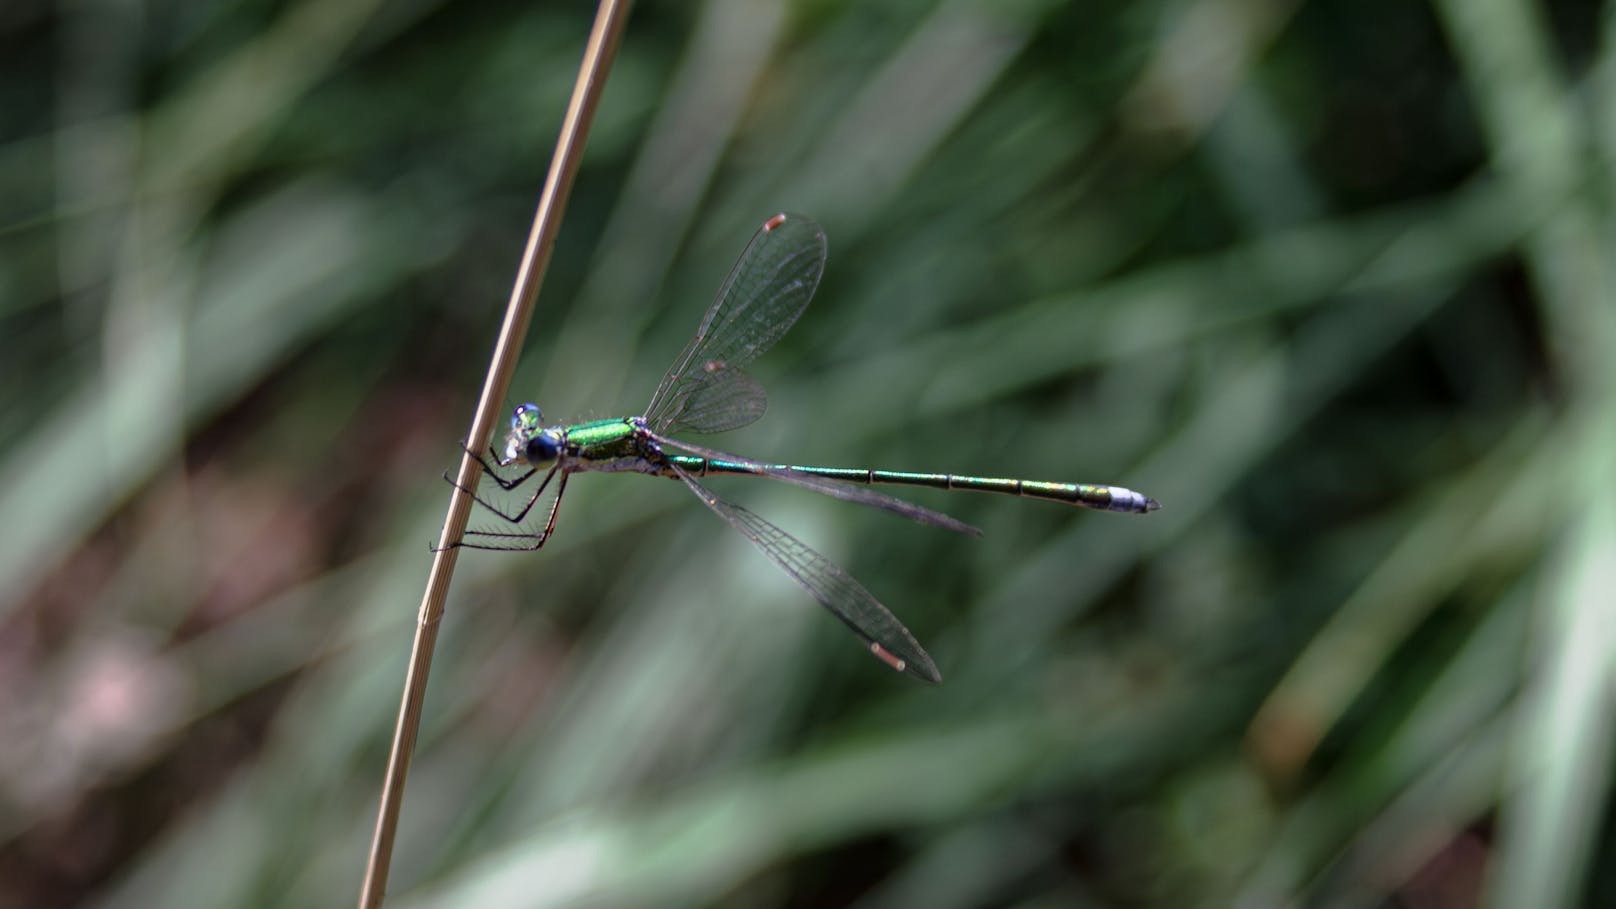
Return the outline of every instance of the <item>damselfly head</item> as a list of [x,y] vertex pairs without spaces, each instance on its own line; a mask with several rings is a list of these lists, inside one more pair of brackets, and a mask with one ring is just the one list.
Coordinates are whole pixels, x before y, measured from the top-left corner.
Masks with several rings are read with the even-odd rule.
[[502,463],[510,464],[522,460],[536,466],[555,460],[562,448],[562,440],[556,431],[543,429],[540,409],[534,404],[526,403],[517,407],[512,415],[503,453]]

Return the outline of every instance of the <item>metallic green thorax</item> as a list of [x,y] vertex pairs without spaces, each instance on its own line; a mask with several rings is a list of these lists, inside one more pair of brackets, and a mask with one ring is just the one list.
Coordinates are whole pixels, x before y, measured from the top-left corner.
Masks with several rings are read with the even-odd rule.
[[626,418],[611,418],[566,427],[564,431],[569,455],[590,460],[608,460],[624,457],[630,457],[636,454],[633,425]]
[[632,422],[625,418],[613,418],[568,426],[563,431],[565,456],[575,469],[611,472],[620,471],[656,472],[653,463],[655,449],[648,447]]

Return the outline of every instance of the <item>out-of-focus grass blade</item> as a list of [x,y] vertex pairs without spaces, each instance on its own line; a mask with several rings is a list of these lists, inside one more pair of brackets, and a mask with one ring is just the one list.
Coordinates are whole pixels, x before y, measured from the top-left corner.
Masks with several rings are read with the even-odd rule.
[[[1495,147],[1495,164],[1519,197],[1558,199],[1554,216],[1523,245],[1549,335],[1548,348],[1570,397],[1567,421],[1573,428],[1576,469],[1559,483],[1571,504],[1558,514],[1576,516],[1562,555],[1563,574],[1543,598],[1536,665],[1514,775],[1520,793],[1512,800],[1491,905],[1559,908],[1576,902],[1610,791],[1610,759],[1616,708],[1616,610],[1609,594],[1616,581],[1616,514],[1610,503],[1611,465],[1616,459],[1611,427],[1616,419],[1616,310],[1616,266],[1610,255],[1616,232],[1607,199],[1586,192],[1586,186],[1613,153],[1594,144],[1609,132],[1588,132],[1582,106],[1561,77],[1545,11],[1523,0],[1445,0],[1436,4]],[[1602,47],[1599,65],[1608,70],[1616,59],[1616,48]]]
[[807,156],[807,166],[792,178],[790,192],[810,201],[821,222],[846,226],[843,243],[857,238],[859,226],[906,182],[912,172],[975,107],[1021,51],[1030,34],[1024,11],[949,0],[937,5],[840,111],[838,117],[815,132],[819,141]]
[[[1158,716],[1143,724],[1129,720],[1078,730],[1024,716],[973,719],[948,730],[915,730],[840,744],[803,753],[780,766],[689,789],[664,802],[607,812],[577,811],[463,869],[455,877],[399,897],[399,907],[493,905],[511,902],[517,894],[529,906],[609,905],[629,907],[711,903],[757,871],[782,858],[852,836],[945,821],[988,799],[1008,781],[1095,774],[1124,761],[1154,735],[1165,734],[1166,717]],[[953,772],[959,765],[972,768],[963,777]]]
[[[1337,219],[1277,232],[1222,253],[1143,268],[1074,294],[1019,304],[996,315],[913,339],[894,351],[875,353],[826,377],[833,383],[820,398],[839,402],[838,412],[852,426],[879,424],[875,411],[884,404],[858,392],[869,387],[888,388],[896,399],[913,400],[921,415],[972,406],[1049,377],[1126,356],[1170,350],[1216,333],[1257,324],[1293,310],[1318,307],[1338,293],[1355,293],[1366,307],[1390,306],[1375,295],[1460,278],[1468,270],[1508,249],[1530,229],[1547,206],[1523,207],[1496,184],[1480,183],[1438,201],[1352,219]],[[940,374],[925,365],[947,362],[954,368]],[[1017,357],[1006,359],[1004,350],[1017,350]]]
[[1351,748],[1308,791],[1275,832],[1268,854],[1250,875],[1231,905],[1261,905],[1282,902],[1286,894],[1309,893],[1328,905],[1380,905],[1432,856],[1493,805],[1502,784],[1507,731],[1515,721],[1518,677],[1506,668],[1519,665],[1530,596],[1524,583],[1501,597],[1389,737],[1368,739],[1362,748]]
[[[1563,435],[1548,433],[1544,418],[1523,419],[1488,458],[1452,481],[1429,502],[1417,503],[1418,519],[1308,645],[1253,718],[1248,741],[1269,773],[1284,779],[1297,773],[1323,738],[1413,628],[1453,590],[1485,562],[1523,558],[1556,522],[1560,509],[1569,505],[1569,490],[1555,484],[1564,469]],[[1564,501],[1545,500],[1545,492],[1558,489]]]
[[150,289],[150,293],[170,295],[168,303],[153,313],[167,312],[174,318],[147,322],[147,334],[124,337],[122,355],[114,373],[89,379],[37,429],[13,448],[0,470],[13,479],[0,490],[0,522],[10,528],[7,545],[0,548],[0,615],[12,607],[36,578],[76,541],[177,451],[187,429],[239,394],[296,345],[323,330],[345,308],[419,263],[405,260],[396,241],[380,225],[387,221],[366,203],[319,181],[289,188],[244,213],[219,239],[223,257],[195,276],[174,273],[174,280],[200,286],[208,302],[191,316],[179,316],[193,291],[185,285]]
[[1616,441],[1609,415],[1584,454],[1581,514],[1556,562],[1563,570],[1545,586],[1536,626],[1529,684],[1516,730],[1511,796],[1505,803],[1501,858],[1490,899],[1492,906],[1576,906],[1611,790],[1611,759],[1616,741],[1616,511],[1608,494],[1611,465],[1616,463]]
[[[713,0],[703,4],[693,33],[625,181],[618,202],[596,248],[588,275],[564,323],[538,341],[545,369],[534,383],[552,402],[615,401],[625,395],[648,397],[649,391],[624,386],[642,365],[638,335],[622,328],[648,320],[668,272],[750,98],[772,62],[787,16],[780,0]],[[660,303],[662,308],[677,314],[688,303],[667,295]],[[642,408],[644,400],[624,405]]]

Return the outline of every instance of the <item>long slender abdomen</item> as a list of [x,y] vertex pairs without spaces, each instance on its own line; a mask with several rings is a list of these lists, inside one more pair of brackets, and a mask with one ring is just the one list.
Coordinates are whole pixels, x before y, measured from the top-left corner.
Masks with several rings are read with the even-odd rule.
[[1100,484],[1072,484],[1004,478],[991,478],[949,474],[917,473],[861,468],[848,468],[793,465],[759,465],[685,456],[670,457],[685,471],[697,475],[730,474],[763,475],[770,471],[786,470],[839,481],[867,485],[897,485],[990,493],[1032,498],[1103,510],[1133,513],[1147,513],[1160,507],[1156,500],[1124,487]]

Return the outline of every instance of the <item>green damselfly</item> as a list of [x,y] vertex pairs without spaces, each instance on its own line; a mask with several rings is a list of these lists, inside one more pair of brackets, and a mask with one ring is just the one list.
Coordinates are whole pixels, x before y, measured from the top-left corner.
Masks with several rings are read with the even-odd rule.
[[[466,489],[480,504],[514,527],[509,531],[469,530],[460,547],[534,551],[550,539],[569,476],[580,471],[633,472],[678,479],[715,513],[742,534],[866,643],[871,653],[895,669],[934,683],[941,679],[934,662],[901,622],[844,569],[766,520],[713,494],[696,478],[714,475],[749,475],[784,481],[836,498],[878,508],[923,524],[977,536],[981,531],[951,517],[868,488],[873,483],[1017,495],[1103,510],[1143,513],[1159,508],[1156,500],[1119,486],[1058,483],[958,475],[762,463],[671,438],[675,432],[719,433],[748,425],[762,416],[767,402],[763,388],[741,368],[775,344],[799,318],[816,290],[826,262],[826,240],[820,225],[800,215],[777,214],[763,223],[724,282],[696,334],[664,376],[643,415],[544,427],[539,407],[529,403],[515,408],[502,451],[489,450],[495,465],[472,452],[502,489],[513,490],[543,470],[541,485],[516,513],[508,513]],[[527,529],[523,523],[548,492],[548,515],[541,530]],[[529,469],[509,480],[496,469],[520,464]]]

